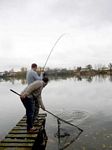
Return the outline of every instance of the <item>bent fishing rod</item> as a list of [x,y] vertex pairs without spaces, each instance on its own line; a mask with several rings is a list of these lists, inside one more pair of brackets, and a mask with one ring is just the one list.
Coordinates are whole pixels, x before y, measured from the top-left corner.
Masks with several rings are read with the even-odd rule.
[[[82,129],[75,125],[68,122],[69,121],[64,120],[61,118],[57,116],[51,112],[45,109],[45,111],[53,116],[61,121],[66,123],[70,125],[75,127],[82,132],[83,132],[83,129]],[[18,95],[18,96],[22,96],[20,94],[13,90],[11,88],[10,91]]]
[[55,47],[59,41],[66,33],[62,33],[64,34],[61,34],[54,44],[51,50],[50,51],[50,52],[45,62],[43,69],[44,70],[48,61],[51,54]]

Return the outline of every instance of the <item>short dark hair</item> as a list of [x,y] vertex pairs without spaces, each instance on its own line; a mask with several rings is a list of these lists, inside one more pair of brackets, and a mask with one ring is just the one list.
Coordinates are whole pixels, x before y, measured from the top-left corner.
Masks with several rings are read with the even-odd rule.
[[34,62],[31,66],[31,68],[36,68],[37,66],[36,62],[35,64]]
[[43,79],[42,80],[46,83],[48,83],[49,80],[48,77],[43,77]]

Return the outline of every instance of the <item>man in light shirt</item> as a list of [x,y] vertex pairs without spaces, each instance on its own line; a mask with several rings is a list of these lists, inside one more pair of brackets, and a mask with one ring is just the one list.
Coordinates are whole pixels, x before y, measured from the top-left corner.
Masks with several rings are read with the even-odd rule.
[[[41,80],[42,80],[43,76],[43,73],[41,72],[40,76],[38,75],[37,70],[37,64],[36,63],[32,63],[31,68],[27,73],[26,76],[26,80],[28,84],[28,85],[34,82],[34,81]],[[36,107],[34,114],[35,114],[35,118],[38,117],[39,109],[39,104],[37,99],[36,97],[36,100],[34,96],[35,104],[35,109]]]
[[35,120],[35,109],[38,109],[35,106],[35,102],[36,100],[34,99],[37,99],[38,102],[40,107],[44,110],[45,110],[45,107],[42,100],[41,94],[42,90],[47,84],[49,80],[47,77],[45,77],[41,80],[39,80],[35,81],[27,86],[21,93],[21,96],[20,97],[23,104],[26,110],[27,122],[27,131],[30,133],[32,133],[37,129],[33,127],[33,124]]
[[26,75],[26,80],[28,84],[28,85],[37,80],[42,80],[43,76],[42,72],[40,77],[37,72],[37,64],[35,63],[34,62],[31,66],[31,70],[28,71]]

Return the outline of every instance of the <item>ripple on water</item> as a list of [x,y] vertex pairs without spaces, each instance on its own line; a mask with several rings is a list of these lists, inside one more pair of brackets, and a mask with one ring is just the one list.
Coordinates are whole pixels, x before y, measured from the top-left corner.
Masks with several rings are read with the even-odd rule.
[[73,110],[70,112],[66,111],[62,111],[59,113],[58,111],[57,116],[58,116],[63,119],[71,123],[79,124],[80,123],[85,120],[85,119],[89,117],[89,113],[85,111],[81,110]]

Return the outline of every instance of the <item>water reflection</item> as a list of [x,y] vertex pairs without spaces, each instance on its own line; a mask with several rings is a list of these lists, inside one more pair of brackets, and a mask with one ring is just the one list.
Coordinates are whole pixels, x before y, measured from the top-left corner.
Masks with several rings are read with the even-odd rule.
[[21,78],[9,77],[2,77],[4,78],[0,77],[0,82],[5,82],[3,81],[8,82],[9,82],[13,84],[15,84],[16,81],[21,81],[19,82],[23,85],[26,84],[26,79],[25,78]]
[[[85,75],[87,76],[82,75],[84,76],[78,75],[76,76],[69,77],[67,76],[59,76],[49,77],[51,81],[52,80],[59,80],[57,81],[64,79],[62,80],[67,80],[69,78],[70,80],[70,78],[74,80],[75,81],[79,81],[86,80],[88,82],[92,82],[94,80],[100,82],[105,81],[107,79],[112,82],[112,75],[101,75],[91,76]],[[7,77],[0,77],[0,82],[5,82],[3,81],[8,82],[9,81],[13,84],[15,84],[16,81],[20,81],[21,84],[24,85],[26,84],[26,80],[23,76],[23,78]]]
[[109,76],[109,81],[111,81],[112,83],[112,76]]
[[59,116],[68,122],[73,124],[76,123],[74,124],[79,124],[89,117],[89,113],[85,111],[81,110],[71,110],[70,112],[68,111],[64,111],[63,109],[63,112],[59,114],[57,112],[58,116]]
[[78,75],[76,76],[74,76],[74,81],[80,81],[85,80],[89,82],[92,82],[95,78],[95,81],[101,82],[107,80],[105,79],[110,79],[108,80],[112,82],[112,75],[101,75],[91,76],[85,75],[87,76],[82,75],[84,76]]

